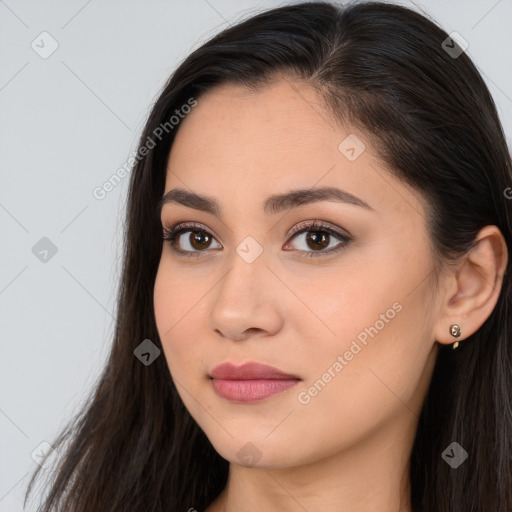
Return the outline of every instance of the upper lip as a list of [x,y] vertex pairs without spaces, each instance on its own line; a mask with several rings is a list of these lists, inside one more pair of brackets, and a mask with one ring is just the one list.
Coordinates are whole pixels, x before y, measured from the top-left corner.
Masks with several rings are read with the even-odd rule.
[[272,379],[288,379],[301,380],[298,376],[285,373],[278,369],[264,364],[253,362],[249,362],[238,366],[230,362],[225,362],[215,367],[211,372],[210,377],[215,379],[238,380]]

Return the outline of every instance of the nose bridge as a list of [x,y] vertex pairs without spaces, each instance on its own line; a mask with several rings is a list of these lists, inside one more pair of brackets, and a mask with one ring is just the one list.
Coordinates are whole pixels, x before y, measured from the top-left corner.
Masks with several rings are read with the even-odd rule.
[[264,252],[262,244],[258,243],[254,238],[249,236],[237,245],[230,256],[229,261],[229,271],[219,284],[220,292],[217,300],[222,300],[224,296],[229,300],[234,299],[242,304],[248,305],[252,303],[254,308],[267,295],[265,288],[269,285],[268,280],[271,274],[267,266],[268,262]]
[[263,246],[252,237],[247,237],[235,247],[229,259],[229,269],[219,283],[211,311],[212,327],[226,336],[234,339],[242,337],[245,331],[255,328],[267,331],[275,331],[280,324],[280,316],[277,304],[278,297],[273,282],[277,280],[267,266],[268,262]]

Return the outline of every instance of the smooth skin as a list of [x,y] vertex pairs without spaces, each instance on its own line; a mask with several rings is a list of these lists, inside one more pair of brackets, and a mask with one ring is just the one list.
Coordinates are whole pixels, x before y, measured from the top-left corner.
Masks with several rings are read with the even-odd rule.
[[[200,223],[203,239],[197,245],[191,229],[175,239],[175,248],[198,253],[198,257],[183,257],[164,240],[154,291],[155,318],[169,368],[181,399],[219,454],[230,462],[228,485],[206,511],[260,512],[264,510],[294,511],[411,512],[408,462],[421,409],[431,378],[440,344],[454,343],[448,327],[457,322],[462,328],[461,343],[478,329],[490,315],[498,299],[508,256],[504,239],[497,226],[485,226],[478,235],[478,245],[459,262],[442,273],[438,287],[434,287],[434,261],[425,222],[427,206],[418,192],[396,180],[384,167],[363,132],[335,124],[319,95],[308,85],[282,76],[257,92],[233,84],[219,86],[205,94],[180,125],[169,157],[165,191],[180,188],[216,199],[222,212],[219,216],[173,202],[162,207],[161,220],[168,227],[179,222]],[[208,375],[215,366],[225,361],[265,363],[302,379],[295,387],[263,400],[246,404],[231,402],[215,394]],[[372,208],[326,200],[303,204],[275,214],[264,213],[263,202],[270,196],[298,189],[316,189],[327,186],[340,188],[364,200]],[[316,221],[353,238],[338,251],[329,252],[344,242],[326,233],[320,250],[315,231],[289,236],[294,227]],[[333,375],[333,366],[365,329],[377,325],[378,332]],[[337,147],[354,133],[367,148],[352,162]],[[235,249],[248,237],[252,237],[264,251],[250,264]],[[307,391],[330,369],[332,378],[315,394]],[[378,320],[396,303],[403,307],[379,329]],[[242,448],[253,457],[243,458],[237,454]],[[311,397],[309,403],[300,402],[298,395]]]

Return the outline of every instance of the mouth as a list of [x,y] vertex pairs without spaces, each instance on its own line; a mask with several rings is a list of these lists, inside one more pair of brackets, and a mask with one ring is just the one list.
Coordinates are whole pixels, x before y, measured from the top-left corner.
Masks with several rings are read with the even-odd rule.
[[214,368],[209,376],[214,390],[220,397],[233,402],[246,403],[264,400],[276,394],[281,393],[291,388],[303,379],[299,377],[282,371],[276,368],[270,366],[252,362],[237,366],[232,363],[228,362],[220,365]]

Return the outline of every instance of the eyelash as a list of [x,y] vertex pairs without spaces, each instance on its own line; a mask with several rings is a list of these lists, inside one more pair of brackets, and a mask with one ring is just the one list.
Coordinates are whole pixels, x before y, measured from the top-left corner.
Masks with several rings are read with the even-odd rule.
[[[290,240],[303,233],[312,232],[324,232],[341,240],[340,243],[336,248],[332,248],[327,251],[298,251],[304,253],[303,257],[317,257],[335,253],[343,249],[352,241],[351,237],[347,236],[328,226],[314,222],[306,224],[302,223],[290,234]],[[178,237],[183,233],[196,231],[207,233],[210,237],[214,238],[210,232],[202,226],[194,223],[190,223],[182,222],[169,227],[163,226],[163,230],[162,239],[168,243],[173,251],[184,257],[198,257],[207,250],[185,251],[177,248],[175,242]]]

